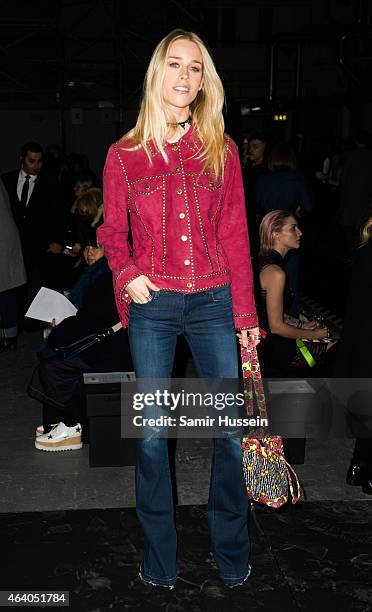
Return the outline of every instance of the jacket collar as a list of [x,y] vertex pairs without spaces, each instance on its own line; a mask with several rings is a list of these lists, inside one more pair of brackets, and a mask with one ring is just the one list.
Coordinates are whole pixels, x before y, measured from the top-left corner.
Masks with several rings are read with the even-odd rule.
[[194,148],[198,148],[201,146],[201,142],[195,129],[192,124],[191,124],[187,132],[183,135],[181,137],[178,141],[171,143],[167,142],[167,146],[170,146],[186,144],[188,146]]
[[[174,149],[175,146],[182,147],[186,147],[190,151],[194,153],[201,147],[201,141],[192,125],[191,125],[188,131],[178,140],[174,142],[166,142],[164,145],[165,150]],[[150,149],[151,157],[154,157],[160,153],[153,141],[150,141]]]
[[[189,152],[196,153],[202,146],[201,141],[195,129],[191,125],[189,129],[179,140],[172,143],[168,142],[164,143],[164,149],[168,151],[176,146],[186,147]],[[160,152],[155,145],[154,141],[149,141],[149,151],[152,158],[153,158],[160,154]],[[133,141],[127,141],[129,147],[135,146]],[[120,147],[123,143],[123,140],[120,140],[115,144]],[[138,149],[142,151],[142,148]]]

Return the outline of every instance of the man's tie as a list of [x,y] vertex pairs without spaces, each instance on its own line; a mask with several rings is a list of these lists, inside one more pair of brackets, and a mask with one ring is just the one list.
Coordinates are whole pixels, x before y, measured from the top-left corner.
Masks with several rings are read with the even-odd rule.
[[30,175],[26,175],[24,184],[22,188],[21,196],[21,200],[20,201],[23,207],[26,207],[27,203],[29,187]]

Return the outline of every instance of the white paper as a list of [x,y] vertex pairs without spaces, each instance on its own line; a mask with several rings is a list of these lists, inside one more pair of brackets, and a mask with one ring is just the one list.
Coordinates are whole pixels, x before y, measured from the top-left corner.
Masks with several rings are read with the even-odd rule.
[[57,325],[67,317],[76,315],[77,309],[63,294],[45,287],[41,287],[30,306],[25,316],[31,318],[51,323],[53,318],[56,320]]

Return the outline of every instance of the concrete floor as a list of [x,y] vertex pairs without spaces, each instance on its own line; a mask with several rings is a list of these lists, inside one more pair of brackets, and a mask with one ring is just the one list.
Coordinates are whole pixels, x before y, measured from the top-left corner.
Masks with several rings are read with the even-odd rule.
[[[18,350],[13,353],[0,354],[0,361],[0,512],[17,512],[101,508],[115,508],[134,507],[134,467],[106,468],[93,468],[89,467],[88,448],[85,444],[82,450],[62,453],[47,453],[36,450],[34,444],[35,427],[40,423],[41,406],[26,395],[26,387],[37,360],[35,352],[41,341],[41,331],[35,332],[24,332],[20,335]],[[364,495],[359,487],[351,487],[345,484],[345,475],[353,447],[353,440],[335,439],[324,441],[309,439],[307,443],[305,464],[296,466],[297,473],[304,487],[308,501],[327,500],[357,500],[372,501],[372,497]],[[179,505],[206,504],[208,495],[211,442],[207,440],[180,440],[177,448],[176,463]]]

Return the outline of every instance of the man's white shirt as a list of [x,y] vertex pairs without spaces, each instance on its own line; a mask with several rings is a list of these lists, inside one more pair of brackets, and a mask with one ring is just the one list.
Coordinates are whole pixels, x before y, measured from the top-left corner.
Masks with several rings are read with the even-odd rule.
[[[21,200],[21,196],[23,187],[26,181],[26,177],[27,175],[22,168],[21,167],[19,174],[17,186],[17,193],[19,201]],[[36,179],[37,179],[37,175],[29,175],[28,176],[30,176],[29,183],[28,193],[26,205],[28,204],[34,188]]]

